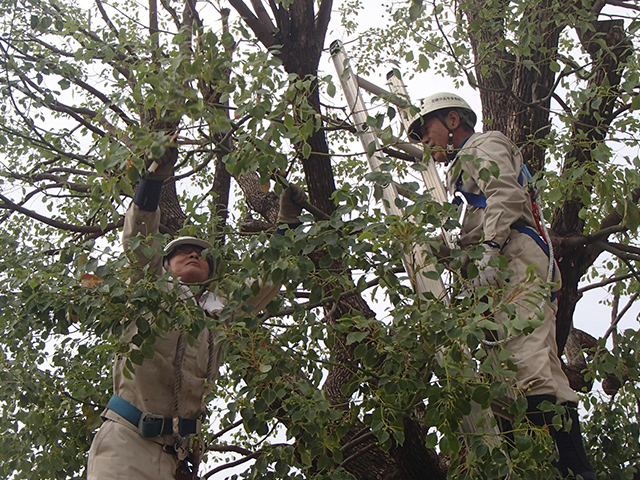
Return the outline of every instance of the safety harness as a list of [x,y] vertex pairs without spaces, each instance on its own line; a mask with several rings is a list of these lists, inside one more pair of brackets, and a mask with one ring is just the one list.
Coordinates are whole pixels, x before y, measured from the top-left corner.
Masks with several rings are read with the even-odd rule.
[[[537,228],[527,225],[514,225],[512,228],[531,237],[538,245],[549,259],[550,264],[547,280],[549,282],[555,278],[556,272],[556,266],[550,241],[547,240],[548,236],[540,217],[540,211],[538,207],[539,193],[530,180],[532,177],[527,167],[523,164],[521,171],[518,177],[518,183],[527,191],[531,204],[533,214]],[[487,207],[487,199],[485,195],[467,192],[462,189],[462,171],[456,179],[454,197],[452,203],[456,205],[463,204],[483,209]],[[558,296],[558,291],[551,293],[551,302],[555,301]]]
[[[175,457],[177,461],[177,465],[174,478],[178,480],[198,480],[198,467],[202,457],[203,448],[200,436],[202,411],[195,419],[178,417],[180,392],[183,384],[183,366],[187,345],[186,332],[180,332],[176,344],[176,350],[173,363],[174,369],[174,380],[172,406],[173,417],[167,417],[149,412],[144,412],[117,395],[113,395],[107,404],[107,408],[120,416],[137,428],[141,437],[150,439],[165,435],[172,435],[172,443],[164,442],[163,451]],[[214,332],[208,328],[208,357],[206,377],[210,382],[213,378],[215,361],[214,344]],[[197,300],[199,305],[207,312],[213,311],[222,306],[219,298],[207,292]],[[191,293],[187,286],[183,286],[185,293]]]

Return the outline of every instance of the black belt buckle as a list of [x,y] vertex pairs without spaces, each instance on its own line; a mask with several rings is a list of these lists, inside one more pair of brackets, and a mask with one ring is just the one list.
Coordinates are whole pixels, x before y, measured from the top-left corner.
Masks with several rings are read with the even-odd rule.
[[155,414],[148,412],[143,412],[140,418],[138,425],[139,430],[142,437],[147,438],[153,438],[161,435],[164,429],[165,419],[163,416]]

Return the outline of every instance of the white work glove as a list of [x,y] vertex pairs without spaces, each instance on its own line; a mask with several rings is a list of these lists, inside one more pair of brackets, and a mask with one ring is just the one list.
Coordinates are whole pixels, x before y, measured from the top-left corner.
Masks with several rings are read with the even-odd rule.
[[304,190],[299,186],[291,183],[289,187],[285,188],[280,196],[280,204],[277,221],[279,223],[293,224],[301,222],[298,218],[302,212],[302,208],[301,204],[307,200],[307,196]]
[[[482,258],[477,262],[478,274],[472,281],[473,285],[477,287],[492,285],[496,282],[499,269],[498,267],[489,265],[491,259],[500,255],[500,248],[498,247],[489,245],[485,243],[481,245],[484,249]],[[496,261],[491,263],[497,263]]]

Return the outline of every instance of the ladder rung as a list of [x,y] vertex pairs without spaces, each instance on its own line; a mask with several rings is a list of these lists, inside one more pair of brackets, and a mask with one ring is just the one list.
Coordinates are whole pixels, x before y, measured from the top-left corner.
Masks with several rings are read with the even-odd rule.
[[355,77],[357,81],[359,86],[370,93],[379,97],[401,108],[409,108],[411,105],[407,100],[396,94],[382,88],[361,77],[357,75]]

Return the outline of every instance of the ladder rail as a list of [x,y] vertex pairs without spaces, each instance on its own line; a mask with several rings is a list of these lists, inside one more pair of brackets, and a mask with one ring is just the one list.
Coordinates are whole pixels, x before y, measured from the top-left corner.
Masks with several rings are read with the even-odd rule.
[[[437,201],[444,204],[448,198],[446,190],[435,166],[435,161],[430,157],[423,160],[427,168],[421,172],[426,185],[431,190],[432,194]],[[395,71],[391,71],[387,76],[392,93],[404,98],[408,98],[408,93],[404,84]],[[409,130],[410,123],[412,118],[409,105],[405,106],[398,105],[400,112],[400,117],[405,133]]]
[[[344,94],[355,122],[357,131],[365,151],[369,151],[369,146],[373,143],[375,147],[375,153],[367,156],[371,171],[381,171],[381,166],[383,162],[380,152],[380,144],[377,136],[367,125],[367,111],[359,91],[359,85],[349,66],[349,62],[340,42],[336,41],[331,44],[331,52],[337,72],[342,84]],[[447,297],[443,279],[435,280],[426,277],[422,272],[426,271],[435,270],[435,266],[427,263],[425,255],[421,249],[414,247],[411,253],[404,255],[403,263],[417,293],[422,294],[429,292],[439,298]],[[398,189],[392,182],[383,188],[383,205],[387,215],[403,216],[403,212],[396,204],[396,200],[399,196]]]
[[[411,120],[411,105],[406,87],[396,71],[392,70],[386,75],[390,90],[384,89],[353,73],[357,86],[395,105],[399,110],[399,116],[405,132],[408,131]],[[420,171],[424,184],[435,200],[442,204],[448,201],[448,195],[432,158],[424,158],[424,151],[415,145],[394,137],[395,146],[424,164],[426,169]],[[450,249],[454,246],[451,236],[443,229],[442,239]]]

